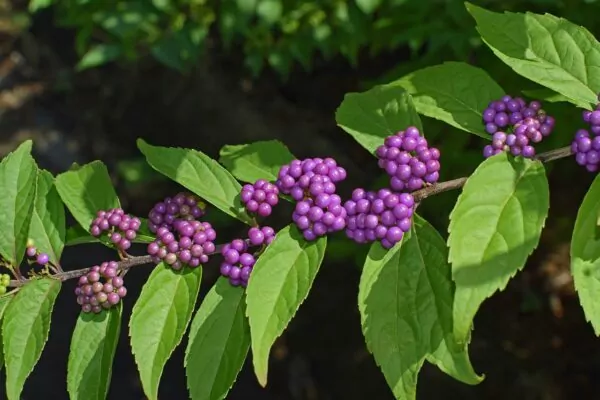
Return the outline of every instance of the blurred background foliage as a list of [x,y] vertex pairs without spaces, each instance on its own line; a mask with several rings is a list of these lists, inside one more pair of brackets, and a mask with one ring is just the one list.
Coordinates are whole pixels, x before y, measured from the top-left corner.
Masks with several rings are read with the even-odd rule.
[[[189,70],[202,56],[205,40],[212,34],[225,49],[243,49],[245,66],[257,77],[265,68],[272,68],[284,79],[288,77],[291,69],[298,66],[310,71],[318,59],[323,63],[341,54],[352,66],[357,66],[359,54],[363,52],[371,57],[403,47],[410,49],[412,62],[403,65],[401,71],[410,71],[421,65],[429,65],[450,59],[467,60],[482,43],[474,30],[474,25],[461,0],[324,0],[316,1],[294,0],[49,0],[31,0],[28,11],[34,14],[51,7],[57,25],[76,30],[76,48],[81,59],[78,65],[79,69],[94,67],[111,61],[136,62],[139,58],[150,56],[169,67],[181,71]],[[586,26],[592,26],[596,22],[597,0],[503,0],[486,0],[476,2],[485,7],[554,13]]]

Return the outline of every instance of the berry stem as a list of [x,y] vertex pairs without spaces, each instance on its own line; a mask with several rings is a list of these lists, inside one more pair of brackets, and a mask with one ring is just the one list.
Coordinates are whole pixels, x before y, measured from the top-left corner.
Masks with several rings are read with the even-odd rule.
[[[423,189],[413,192],[415,202],[420,202],[424,199],[431,196],[448,191],[462,188],[467,181],[468,177],[459,178],[434,184]],[[549,162],[571,156],[573,153],[570,146],[560,148],[536,155],[533,158],[542,162]]]

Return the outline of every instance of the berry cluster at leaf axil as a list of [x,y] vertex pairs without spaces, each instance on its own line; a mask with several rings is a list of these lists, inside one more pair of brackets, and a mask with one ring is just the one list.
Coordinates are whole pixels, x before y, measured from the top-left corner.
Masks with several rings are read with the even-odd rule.
[[141,224],[140,219],[127,214],[120,208],[114,208],[106,211],[102,210],[98,211],[96,217],[92,222],[90,229],[91,236],[99,237],[105,232],[111,243],[115,245],[118,250],[125,251],[131,247],[132,242],[136,237]]
[[214,243],[217,235],[210,223],[198,220],[205,214],[205,205],[196,195],[182,192],[173,197],[169,197],[156,204],[149,215],[149,229],[157,235],[156,239],[147,246],[147,253],[153,257],[153,261],[157,263],[162,261],[175,270],[180,270],[186,265],[193,268],[197,267],[208,262],[209,256],[215,252],[216,248]]
[[88,273],[80,277],[75,292],[78,304],[81,305],[82,311],[87,313],[91,312],[95,313],[99,313],[104,309],[108,309],[117,305],[121,300],[127,294],[127,290],[123,284],[123,279],[119,274],[117,262],[111,261],[102,263],[101,265],[92,267]]
[[[229,279],[229,282],[234,286],[239,286],[246,287],[251,273],[257,258],[264,250],[275,238],[275,233],[274,229],[268,226],[261,227],[253,227],[248,230],[248,240],[236,239],[224,245],[222,249],[223,262],[221,263],[220,270],[221,275]],[[248,250],[252,247],[259,247],[254,253]]]
[[242,188],[240,195],[241,200],[244,205],[246,210],[250,213],[265,218],[272,214],[272,208],[278,204],[279,200],[279,188],[274,184],[262,179],[258,179],[253,185],[245,184]]
[[351,199],[346,202],[344,206],[348,214],[348,219],[346,233],[348,237],[359,243],[367,243],[379,241],[384,248],[389,249],[402,240],[404,234],[410,230],[413,213],[414,199],[410,193],[395,193],[388,189],[381,189],[377,191],[368,191],[358,188],[353,191]]
[[418,128],[411,126],[384,139],[384,144],[378,147],[375,153],[379,160],[378,164],[390,177],[390,188],[397,192],[412,192],[423,188],[428,184],[436,183],[439,179],[440,161],[440,151],[436,148],[430,148],[427,141],[420,133]]
[[336,193],[336,184],[344,180],[347,174],[345,169],[337,164],[333,158],[310,158],[302,160],[294,160],[280,168],[278,175],[277,186],[282,193],[290,195],[297,203],[292,219],[307,241],[311,241],[330,233],[343,230],[346,225],[346,212],[343,207],[341,198]]
[[492,144],[484,146],[483,156],[487,158],[505,151],[509,152],[515,156],[522,156],[526,158],[533,158],[536,153],[533,144],[541,142],[543,138],[551,134],[555,124],[555,119],[545,113],[539,101],[531,101],[528,105],[523,98],[506,95],[500,99],[490,102],[488,106],[484,111],[482,117],[486,132],[492,135]]
[[576,162],[580,165],[585,167],[590,172],[597,172],[600,168],[600,104],[597,104],[593,111],[585,110],[582,114],[582,118],[585,123],[589,125],[589,129],[579,129],[576,133],[571,145],[571,149],[575,155]]

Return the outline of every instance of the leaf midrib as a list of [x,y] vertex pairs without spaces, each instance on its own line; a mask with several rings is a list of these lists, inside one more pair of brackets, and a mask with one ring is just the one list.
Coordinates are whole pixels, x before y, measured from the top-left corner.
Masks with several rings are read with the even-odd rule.
[[[225,349],[231,344],[229,340],[230,339],[234,324],[237,318],[240,313],[240,308],[242,305],[243,296],[240,296],[236,307],[232,317],[228,320],[226,325],[227,329],[227,333],[226,338],[223,342],[223,346],[221,346],[222,351],[218,351],[218,365],[215,369],[216,373],[212,376],[213,384],[220,372],[223,361],[225,357]],[[202,345],[206,341],[206,337],[201,337],[199,345]],[[213,321],[209,328],[209,329],[216,325],[218,321]],[[214,389],[214,383],[211,388],[210,393],[212,396]],[[194,338],[194,343],[198,338],[196,331]],[[202,371],[203,373],[209,366],[207,364]],[[189,380],[189,376],[187,373],[187,367],[186,369],[186,375]],[[188,383],[188,389],[193,390]],[[242,317],[245,318],[245,317],[242,313]],[[221,297],[221,302],[223,299]],[[214,308],[215,310],[218,306]]]

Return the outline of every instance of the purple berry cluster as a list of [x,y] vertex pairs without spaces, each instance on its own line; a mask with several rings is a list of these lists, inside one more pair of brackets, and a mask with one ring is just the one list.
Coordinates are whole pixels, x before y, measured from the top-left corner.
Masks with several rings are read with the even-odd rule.
[[278,174],[278,179],[275,184],[283,194],[290,195],[294,200],[299,201],[314,198],[323,193],[331,195],[336,192],[336,183],[343,181],[346,177],[346,170],[342,167],[337,165],[336,161],[331,158],[309,158],[302,160],[293,160],[289,164],[282,166]]
[[209,256],[215,252],[216,248],[214,242],[216,238],[216,232],[210,223],[194,220],[176,219],[172,224],[172,230],[164,226],[159,227],[156,233],[158,238],[147,246],[147,253],[152,256],[154,262],[158,263],[162,261],[169,265],[175,270],[179,270],[185,265],[195,268],[202,264],[208,263]]
[[95,313],[99,313],[104,309],[108,309],[118,304],[121,300],[127,294],[127,290],[123,284],[123,278],[118,275],[118,266],[117,262],[112,261],[103,263],[99,266],[94,266],[87,274],[80,277],[75,292],[78,304],[82,306],[82,311],[87,313],[91,312]]
[[310,158],[302,160],[294,160],[280,169],[276,185],[282,193],[290,195],[297,203],[292,218],[296,225],[302,232],[305,239],[310,241],[330,233],[343,230],[345,226],[346,213],[342,205],[341,199],[336,193],[336,183],[343,181],[347,174],[345,169],[337,164],[333,158]]
[[344,207],[348,214],[347,222],[346,235],[358,243],[366,243],[379,241],[384,248],[389,249],[402,240],[404,234],[410,230],[415,202],[413,196],[408,193],[395,193],[388,189],[381,189],[376,192],[358,188],[353,191],[351,198],[345,202]]
[[575,155],[576,162],[580,165],[585,167],[590,172],[597,172],[600,168],[600,136],[592,136],[588,130],[584,129],[579,129],[576,133],[573,141],[571,145],[571,148]]
[[483,154],[486,159],[501,152],[508,151],[515,156],[522,156],[526,158],[531,158],[536,154],[532,143],[540,143],[544,137],[550,135],[554,127],[555,119],[544,112],[540,101],[531,101],[528,105],[522,98],[505,95],[499,100],[491,101],[483,113],[483,121],[485,125],[485,130],[492,135],[492,144],[484,147]]
[[[596,105],[595,110],[591,111],[587,110],[583,111],[582,116],[583,120],[590,125],[590,131],[595,135],[600,135],[600,103]],[[599,98],[600,101],[600,95]]]
[[268,226],[261,227],[263,228],[255,227],[250,228],[248,232],[248,242],[241,239],[235,239],[223,247],[222,254],[224,259],[220,267],[220,271],[221,275],[228,278],[231,285],[246,287],[251,273],[255,263],[257,254],[261,252],[261,249],[256,253],[247,252],[250,246],[265,246],[271,243],[275,237],[275,233],[274,229]]
[[589,125],[589,129],[580,129],[576,131],[575,136],[571,144],[571,148],[575,155],[576,162],[580,165],[585,167],[590,172],[597,172],[600,168],[600,104],[597,104],[593,111],[585,110],[582,113],[582,120]]
[[305,239],[311,241],[319,237],[325,236],[327,233],[331,233],[343,230],[346,226],[346,220],[347,214],[342,204],[341,198],[336,194],[321,193],[313,198],[310,198],[297,202],[293,213],[292,218],[297,227],[301,230]]
[[426,140],[420,133],[418,128],[411,126],[393,135],[388,136],[382,145],[376,149],[376,155],[379,159],[378,164],[390,177],[390,186],[392,190],[399,192],[405,191],[410,192],[421,189],[427,184],[432,184],[438,181],[439,177],[440,164],[439,160],[440,152],[437,148],[430,148]]
[[261,217],[267,217],[271,214],[272,210],[279,202],[279,188],[274,184],[262,179],[258,179],[253,185],[245,184],[242,188],[240,196],[243,203],[246,209],[249,213],[255,214]]
[[49,261],[49,255],[45,253],[39,252],[37,248],[32,244],[28,242],[28,245],[26,249],[26,256],[32,261],[42,266],[48,265]]
[[196,220],[205,215],[206,204],[201,201],[199,197],[189,193],[181,192],[172,197],[165,198],[164,201],[157,203],[150,212],[148,225],[151,232],[156,233],[160,227],[164,227],[172,231],[176,220]]
[[141,226],[141,222],[139,218],[128,215],[120,208],[114,208],[106,211],[102,210],[98,211],[96,217],[92,222],[90,229],[91,236],[99,237],[106,231],[109,239],[119,250],[124,251],[128,250],[131,246],[132,241],[136,238],[137,232]]

